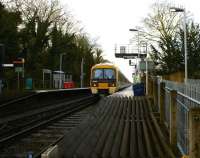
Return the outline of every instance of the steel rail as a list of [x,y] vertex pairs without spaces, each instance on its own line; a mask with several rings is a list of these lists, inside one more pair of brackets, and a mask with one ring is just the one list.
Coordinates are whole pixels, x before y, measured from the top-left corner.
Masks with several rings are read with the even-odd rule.
[[[81,99],[80,101],[80,99],[76,102],[71,102],[71,104],[74,103],[72,104],[77,104],[74,109],[73,106],[71,109],[67,109],[67,111],[55,116],[43,121],[39,122],[39,123],[34,125],[30,127],[26,127],[20,131],[17,132],[11,135],[4,137],[0,139],[0,143],[1,145],[21,135],[31,131],[32,130],[37,128],[48,123],[64,116],[65,115],[71,114],[71,113],[76,111],[79,110],[80,110],[86,106],[90,105],[91,103],[95,103],[93,102],[98,98],[95,96],[91,96],[93,97],[86,97],[85,99]],[[80,103],[78,104],[76,103]],[[65,108],[64,110],[66,110]]]
[[[25,113],[13,115],[10,115],[4,118],[1,118],[0,123],[1,124],[6,123],[12,121],[13,121],[24,118],[24,117],[28,117],[39,114],[43,113],[48,111],[57,109],[63,106],[71,105],[71,104],[87,99],[84,97],[79,99],[78,99],[62,103],[56,104],[56,105],[54,104],[37,109],[25,112]],[[88,99],[92,96],[90,96],[88,97],[87,95]]]

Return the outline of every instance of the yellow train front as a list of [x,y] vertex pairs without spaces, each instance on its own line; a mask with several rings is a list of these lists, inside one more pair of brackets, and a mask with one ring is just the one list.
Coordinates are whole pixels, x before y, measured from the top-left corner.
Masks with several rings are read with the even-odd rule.
[[112,64],[106,63],[102,63],[104,64],[98,64],[92,67],[91,71],[90,86],[91,90],[93,94],[102,93],[107,93],[112,94],[118,91],[118,71],[116,67]]

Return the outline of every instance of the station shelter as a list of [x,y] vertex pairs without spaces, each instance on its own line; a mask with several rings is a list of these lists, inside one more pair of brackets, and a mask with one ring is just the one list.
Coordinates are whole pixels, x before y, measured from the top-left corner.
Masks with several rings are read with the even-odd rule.
[[[65,89],[68,88],[74,88],[74,84],[72,80],[72,74],[70,73],[66,73],[62,71],[53,71],[53,87],[56,88],[65,88]],[[60,81],[61,83],[61,87],[60,86]]]

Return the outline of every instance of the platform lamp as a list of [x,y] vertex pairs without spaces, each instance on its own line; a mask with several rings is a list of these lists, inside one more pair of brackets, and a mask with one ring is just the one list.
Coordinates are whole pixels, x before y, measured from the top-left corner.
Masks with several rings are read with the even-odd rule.
[[[146,95],[148,95],[148,65],[147,56],[146,59]],[[138,48],[139,46],[139,32],[140,32],[150,35],[148,33],[141,31],[137,29],[129,29],[129,31],[138,32]],[[148,46],[147,42],[145,42],[146,50],[146,55],[147,53],[147,44]],[[138,55],[139,53],[139,47],[138,49]]]
[[[145,66],[146,72],[146,95],[148,95],[148,68],[149,70],[148,65],[148,61],[146,56],[146,68]],[[129,31],[131,31],[138,32],[138,36],[139,36],[139,32],[143,33],[149,36],[151,36],[155,38],[160,38],[158,36],[152,35],[144,31],[143,31],[136,29],[129,29]],[[148,53],[147,50],[148,52],[147,46],[148,48],[148,44],[149,43],[145,42],[146,51],[146,55]],[[156,42],[158,41],[150,39],[153,41],[157,41]]]
[[65,56],[65,53],[61,53],[60,56],[60,68],[59,81],[59,89],[63,88],[62,87],[62,86],[61,79],[62,81],[61,77],[62,65],[62,59],[64,54]]
[[[138,34],[137,42],[138,44],[138,57],[136,58],[136,64],[137,66],[137,61],[138,61],[137,58],[139,58],[140,57],[139,54],[140,53],[139,50],[139,31],[136,29],[129,29],[129,31],[133,32],[137,32]],[[137,76],[138,75],[138,71],[136,71]]]
[[182,8],[170,7],[170,11],[173,12],[182,12],[184,15],[184,25],[183,23],[184,27],[183,25],[184,33],[184,45],[185,59],[185,82],[186,84],[188,79],[188,75],[187,60],[187,54],[188,56],[187,49],[187,41],[186,26],[186,10]]

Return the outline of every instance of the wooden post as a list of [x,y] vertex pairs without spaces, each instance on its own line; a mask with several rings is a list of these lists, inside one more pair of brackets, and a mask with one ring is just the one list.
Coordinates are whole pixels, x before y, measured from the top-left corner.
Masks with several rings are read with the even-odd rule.
[[163,123],[164,123],[164,118],[165,112],[164,114],[165,109],[164,111],[164,106],[165,92],[165,88],[164,90],[165,86],[165,83],[161,82],[160,85],[160,97],[159,95],[160,99],[160,105],[159,103],[160,107],[160,122]]
[[194,108],[189,111],[189,158],[200,158],[200,108]]
[[174,150],[175,148],[176,150],[177,140],[177,125],[176,120],[177,106],[176,99],[177,95],[177,91],[173,90],[171,91],[170,92],[170,99],[171,97],[170,102],[170,143]]
[[156,77],[155,82],[155,105],[158,107],[159,106],[158,101],[158,79]]
[[149,77],[148,91],[148,95],[151,97],[153,97],[153,80]]

